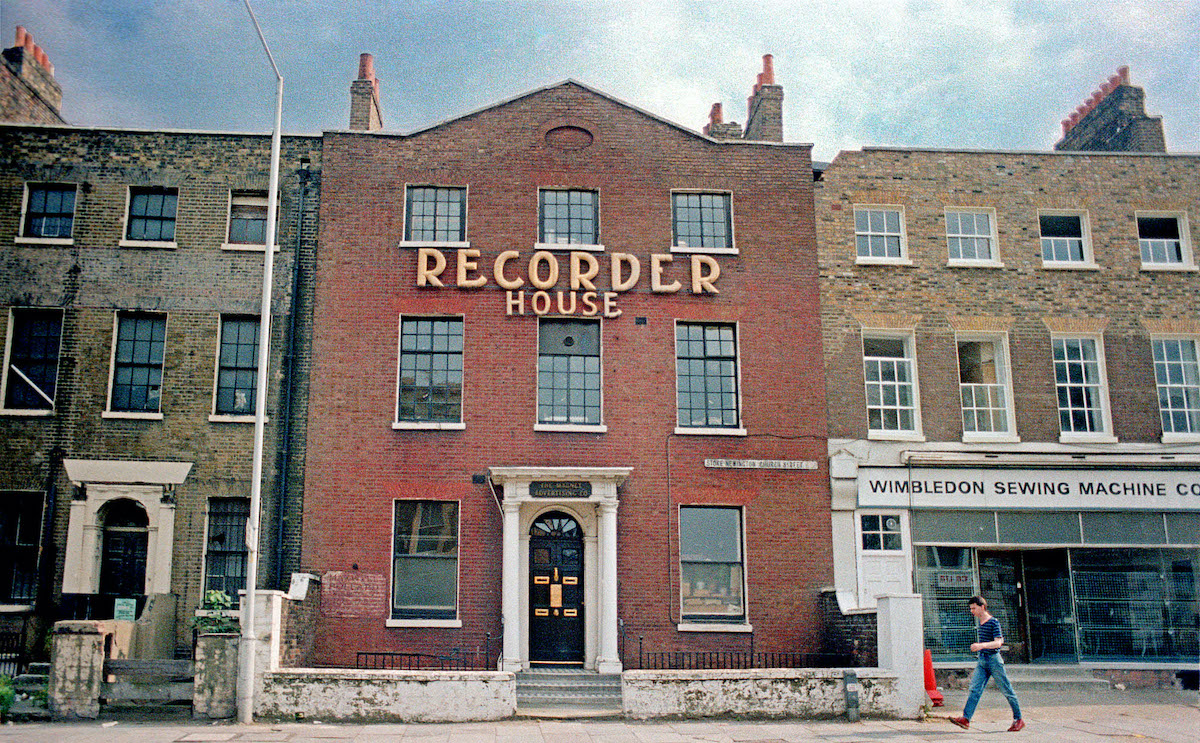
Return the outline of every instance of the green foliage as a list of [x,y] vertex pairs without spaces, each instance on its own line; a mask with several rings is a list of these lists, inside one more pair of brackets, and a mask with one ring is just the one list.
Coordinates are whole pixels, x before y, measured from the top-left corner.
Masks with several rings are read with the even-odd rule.
[[15,699],[15,690],[12,684],[12,679],[6,675],[0,675],[0,719],[6,719]]
[[233,597],[221,590],[207,590],[200,608],[203,613],[197,616],[194,621],[196,629],[202,634],[231,633],[237,633],[241,630],[239,618],[233,614]]

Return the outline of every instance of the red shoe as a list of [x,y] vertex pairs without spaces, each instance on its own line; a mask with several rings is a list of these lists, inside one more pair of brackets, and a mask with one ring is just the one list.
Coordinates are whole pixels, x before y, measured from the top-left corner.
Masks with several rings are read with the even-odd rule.
[[1007,732],[1017,732],[1021,730],[1025,727],[1025,723],[1023,719],[1016,719],[1008,729]]
[[954,717],[952,716],[948,718],[950,722],[959,727],[963,729],[969,729],[969,719],[964,717]]

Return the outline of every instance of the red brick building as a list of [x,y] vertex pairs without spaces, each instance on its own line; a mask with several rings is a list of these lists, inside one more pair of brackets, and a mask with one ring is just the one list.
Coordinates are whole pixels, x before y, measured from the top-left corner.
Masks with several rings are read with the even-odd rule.
[[647,650],[756,649],[818,652],[821,648],[820,591],[832,578],[810,145],[781,143],[782,89],[774,83],[769,59],[750,102],[749,139],[715,112],[705,135],[679,126],[574,81],[559,83],[412,134],[381,133],[377,88],[366,56],[352,94],[352,130],[325,134],[302,562],[323,577],[323,605],[315,659],[318,664],[353,665],[356,651],[440,652],[484,647],[488,634],[500,668],[517,670],[541,661],[612,671],[636,666],[638,637]]

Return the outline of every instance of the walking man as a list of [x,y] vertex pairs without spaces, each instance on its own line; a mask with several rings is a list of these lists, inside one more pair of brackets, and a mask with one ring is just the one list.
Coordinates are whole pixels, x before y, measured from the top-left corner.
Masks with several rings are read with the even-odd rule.
[[988,679],[994,676],[1001,691],[1005,696],[1012,710],[1014,720],[1007,732],[1017,732],[1025,727],[1016,695],[1008,678],[999,651],[1004,642],[1003,634],[998,620],[987,611],[987,601],[977,594],[969,599],[969,610],[979,623],[978,630],[978,642],[970,644],[970,650],[977,653],[977,664],[973,674],[968,697],[961,717],[949,717],[951,722],[963,729],[967,729]]

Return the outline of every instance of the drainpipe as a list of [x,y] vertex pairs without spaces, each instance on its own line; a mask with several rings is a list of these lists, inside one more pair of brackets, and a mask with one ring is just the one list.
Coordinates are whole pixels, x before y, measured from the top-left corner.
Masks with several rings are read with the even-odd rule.
[[285,373],[283,389],[284,396],[278,454],[277,459],[279,476],[277,482],[275,517],[274,548],[275,557],[272,586],[282,588],[284,549],[284,524],[290,457],[290,443],[295,369],[297,309],[300,285],[300,264],[305,201],[311,174],[307,158],[302,158],[299,174],[299,187],[296,227],[296,237],[293,258],[292,287],[287,343],[285,351]]

